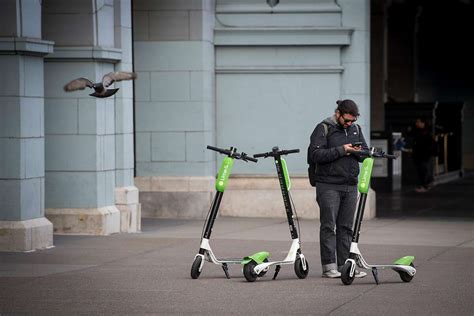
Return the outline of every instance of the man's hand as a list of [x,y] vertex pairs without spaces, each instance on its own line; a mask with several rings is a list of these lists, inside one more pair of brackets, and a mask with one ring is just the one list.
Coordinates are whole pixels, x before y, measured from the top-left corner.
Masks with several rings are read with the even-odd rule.
[[343,145],[346,155],[348,155],[352,153],[359,152],[361,150],[361,146],[354,146],[351,144],[347,144]]

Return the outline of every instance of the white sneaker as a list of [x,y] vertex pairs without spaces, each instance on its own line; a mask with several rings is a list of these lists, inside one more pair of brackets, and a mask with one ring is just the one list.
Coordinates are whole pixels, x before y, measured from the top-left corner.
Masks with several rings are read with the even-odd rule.
[[325,278],[339,278],[341,277],[341,273],[334,269],[332,269],[327,271],[326,271],[322,273],[322,277]]
[[362,271],[356,269],[354,275],[355,278],[362,278],[366,276],[367,274],[366,272]]

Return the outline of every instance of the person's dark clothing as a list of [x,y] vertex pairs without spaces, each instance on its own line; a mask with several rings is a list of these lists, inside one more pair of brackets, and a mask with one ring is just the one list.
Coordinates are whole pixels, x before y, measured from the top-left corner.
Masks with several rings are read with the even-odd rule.
[[426,129],[415,129],[413,147],[413,159],[415,162],[425,162],[429,160],[433,156],[434,152],[434,143],[433,138],[430,132]]
[[316,183],[316,189],[317,193],[316,198],[318,204],[320,208],[320,246],[321,262],[324,271],[341,269],[349,255],[350,246],[352,238],[354,214],[358,195],[355,185],[348,186],[340,185],[336,187],[322,183]]
[[350,246],[352,237],[354,215],[357,202],[357,186],[359,170],[359,162],[363,159],[352,154],[348,156],[344,150],[343,144],[359,142],[363,143],[362,147],[367,149],[367,145],[360,129],[353,124],[346,129],[339,125],[334,116],[322,121],[328,126],[326,135],[323,123],[318,124],[312,133],[309,154],[310,158],[316,165],[316,200],[320,208],[320,249],[323,272],[340,269],[349,255]]
[[332,184],[352,185],[356,185],[358,181],[359,167],[358,162],[363,160],[355,155],[346,155],[343,145],[358,142],[363,142],[363,148],[367,147],[364,137],[360,128],[356,127],[356,124],[352,124],[348,129],[345,129],[338,124],[334,117],[329,117],[323,121],[328,126],[327,135],[325,135],[325,130],[322,123],[318,124],[311,135],[310,149],[310,159],[317,164],[316,178],[316,182]]

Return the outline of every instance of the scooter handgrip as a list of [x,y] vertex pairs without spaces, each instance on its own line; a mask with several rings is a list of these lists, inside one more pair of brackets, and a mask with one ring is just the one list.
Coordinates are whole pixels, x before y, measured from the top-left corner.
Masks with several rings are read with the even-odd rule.
[[207,144],[207,149],[209,149],[220,153],[227,154],[226,150],[215,147],[208,145]]
[[253,157],[256,158],[263,157],[267,157],[269,153],[267,152],[268,153],[264,153],[254,154]]
[[249,156],[247,156],[246,159],[247,160],[257,163],[258,161],[258,159],[253,158]]
[[300,149],[294,149],[290,150],[286,150],[286,152],[285,150],[286,154],[299,153],[300,151]]
[[397,159],[397,156],[396,155],[386,154],[385,153],[384,157],[390,159]]

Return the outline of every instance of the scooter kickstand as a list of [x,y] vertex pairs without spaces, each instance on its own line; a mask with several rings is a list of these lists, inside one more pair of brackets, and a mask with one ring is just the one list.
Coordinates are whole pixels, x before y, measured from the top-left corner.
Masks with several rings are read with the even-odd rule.
[[276,265],[275,271],[274,273],[273,280],[275,280],[279,272],[281,267],[280,265]]
[[227,279],[230,279],[230,276],[228,272],[228,268],[227,263],[223,263],[222,266],[222,268],[225,274]]
[[373,267],[372,266],[372,271],[371,269],[374,278],[377,285],[379,285],[378,272],[377,268]]

